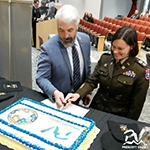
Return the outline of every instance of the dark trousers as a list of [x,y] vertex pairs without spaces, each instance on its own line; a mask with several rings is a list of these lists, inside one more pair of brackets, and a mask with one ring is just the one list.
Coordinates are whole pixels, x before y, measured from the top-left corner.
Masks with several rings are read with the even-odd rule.
[[33,47],[36,47],[36,26],[34,27],[32,27],[33,40]]

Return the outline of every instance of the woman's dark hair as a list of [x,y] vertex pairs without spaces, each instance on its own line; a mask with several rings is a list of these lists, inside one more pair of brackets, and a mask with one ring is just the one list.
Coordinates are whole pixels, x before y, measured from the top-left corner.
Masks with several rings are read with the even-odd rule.
[[35,3],[39,2],[39,0],[34,0],[34,4]]
[[125,26],[121,27],[121,28],[117,30],[112,39],[112,43],[111,41],[112,44],[113,42],[114,41],[118,39],[121,39],[125,41],[129,46],[133,46],[133,49],[131,50],[129,55],[133,57],[135,57],[138,53],[139,52],[137,39],[137,35],[136,30],[132,28],[127,26]]

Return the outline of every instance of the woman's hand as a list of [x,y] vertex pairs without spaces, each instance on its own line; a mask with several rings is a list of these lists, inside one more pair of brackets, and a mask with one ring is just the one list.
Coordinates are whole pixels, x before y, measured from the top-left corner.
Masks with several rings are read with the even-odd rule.
[[81,96],[77,93],[76,93],[72,94],[74,93],[70,93],[66,95],[68,96],[65,97],[65,100],[69,102],[75,101]]
[[85,98],[84,104],[85,106],[89,104],[91,100],[91,94],[87,94]]

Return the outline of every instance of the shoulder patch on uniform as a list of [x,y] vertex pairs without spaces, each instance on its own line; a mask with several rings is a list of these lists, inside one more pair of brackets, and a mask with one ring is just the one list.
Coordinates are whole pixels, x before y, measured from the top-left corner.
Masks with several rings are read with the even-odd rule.
[[142,67],[146,67],[147,65],[144,61],[138,58],[137,57],[136,62],[142,66]]
[[150,79],[150,69],[149,68],[145,70],[145,79],[148,80]]

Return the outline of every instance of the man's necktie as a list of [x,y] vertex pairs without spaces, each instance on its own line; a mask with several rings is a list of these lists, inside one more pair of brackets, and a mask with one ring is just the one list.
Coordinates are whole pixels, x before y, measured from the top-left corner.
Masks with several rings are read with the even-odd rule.
[[73,65],[73,86],[74,84],[73,88],[75,92],[80,86],[81,84],[81,79],[80,75],[81,77],[80,72],[80,62],[77,50],[75,46],[76,45],[72,46],[72,51]]

